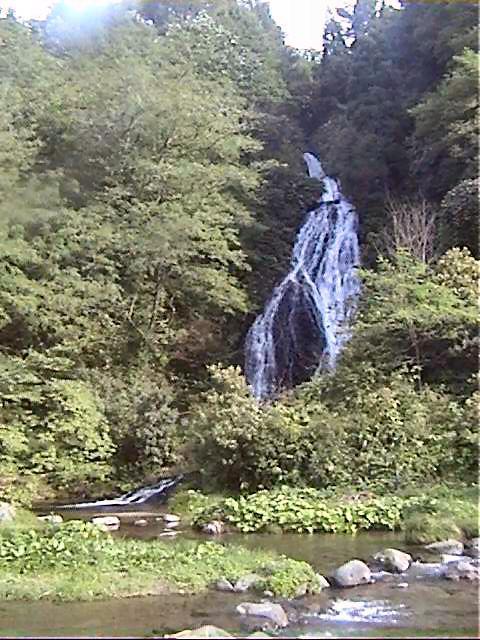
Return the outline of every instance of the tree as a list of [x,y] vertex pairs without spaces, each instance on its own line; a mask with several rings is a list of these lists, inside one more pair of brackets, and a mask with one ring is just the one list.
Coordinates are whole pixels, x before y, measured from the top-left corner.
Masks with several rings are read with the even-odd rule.
[[359,316],[353,338],[343,357],[357,363],[371,363],[380,372],[389,372],[408,366],[416,372],[420,386],[425,383],[434,384],[444,384],[450,389],[458,393],[467,388],[467,382],[476,370],[478,344],[477,333],[477,308],[475,299],[478,276],[478,263],[466,251],[450,250],[434,265],[428,266],[403,250],[390,260],[380,257],[376,271],[363,270],[364,290],[359,311]]
[[439,86],[412,110],[415,121],[415,130],[413,138],[413,169],[421,182],[426,196],[438,200],[461,181],[475,177],[477,166],[479,123],[479,105],[477,88],[479,55],[473,51],[467,49],[459,56],[454,56],[451,70]]
[[389,257],[395,259],[396,254],[402,250],[406,251],[417,260],[424,263],[429,263],[437,256],[438,244],[438,235],[436,226],[438,215],[424,199],[415,202],[409,201],[397,201],[390,198],[387,202],[387,227],[380,236],[382,247]]

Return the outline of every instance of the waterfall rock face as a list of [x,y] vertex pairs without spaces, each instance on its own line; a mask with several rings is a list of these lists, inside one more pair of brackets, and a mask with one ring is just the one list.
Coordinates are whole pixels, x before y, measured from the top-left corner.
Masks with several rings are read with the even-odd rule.
[[343,346],[349,337],[348,326],[361,285],[355,270],[360,262],[358,239],[358,217],[353,207],[344,197],[336,180],[326,176],[318,159],[308,152],[304,156],[310,176],[322,182],[324,190],[316,208],[308,213],[306,219],[297,236],[288,274],[275,289],[262,314],[256,319],[247,336],[245,348],[246,354],[245,373],[254,395],[260,399],[271,397],[283,388],[290,388],[309,379],[319,369],[332,369]]

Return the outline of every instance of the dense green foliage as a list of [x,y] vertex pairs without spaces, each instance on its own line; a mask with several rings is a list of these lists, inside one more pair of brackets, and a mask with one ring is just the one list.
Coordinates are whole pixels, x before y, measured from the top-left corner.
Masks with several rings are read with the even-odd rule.
[[193,490],[183,491],[175,501],[175,508],[196,525],[201,525],[215,518],[220,518],[239,531],[246,533],[256,532],[271,533],[289,532],[298,533],[354,533],[364,530],[401,530],[405,532],[406,542],[426,543],[451,537],[459,539],[478,536],[479,518],[477,490],[475,485],[452,488],[446,485],[433,486],[426,490],[413,487],[393,495],[382,495],[367,491],[348,493],[337,488],[326,489],[294,488],[283,485],[276,488],[238,496],[212,496]]
[[462,400],[424,386],[418,390],[418,380],[399,371],[384,376],[367,363],[352,368],[349,360],[345,368],[340,367],[336,376],[316,379],[280,402],[264,407],[255,402],[239,372],[234,370],[214,371],[214,385],[198,408],[193,421],[192,439],[195,459],[201,460],[206,480],[220,487],[251,489],[273,486],[279,483],[298,484],[321,488],[335,486],[392,489],[415,482],[458,476],[475,479],[477,469],[477,420],[475,399]]
[[[351,15],[344,11],[326,25],[324,55],[304,55],[287,47],[264,2],[151,0],[111,4],[74,13],[58,2],[47,21],[26,25],[9,16],[0,23],[0,498],[26,501],[60,491],[88,493],[91,487],[133,482],[179,468],[200,469],[205,479],[221,489],[257,489],[283,484],[393,488],[423,479],[476,478],[478,462],[475,380],[478,347],[476,293],[478,275],[476,158],[478,134],[477,55],[477,8],[455,2],[415,4],[375,11],[374,0],[358,0]],[[361,216],[364,253],[363,294],[351,341],[334,375],[319,377],[263,407],[252,399],[239,369],[246,329],[285,269],[301,217],[318,197],[318,183],[306,178],[301,151],[318,148],[328,171],[338,176]]]
[[372,498],[361,500],[343,501],[315,489],[299,489],[280,487],[270,491],[266,490],[237,498],[228,498],[209,510],[200,513],[199,521],[210,518],[212,514],[220,514],[226,521],[245,533],[271,530],[277,526],[283,531],[299,533],[354,533],[358,530],[379,529],[397,529],[402,521],[402,510],[419,500],[415,498],[409,500],[394,496],[383,498]]
[[[145,542],[128,539],[114,539],[94,525],[78,521],[71,521],[59,526],[50,526],[40,529],[8,529],[6,533],[0,529],[0,594],[6,598],[35,598],[35,594],[21,589],[20,580],[27,586],[33,573],[40,585],[47,586],[49,598],[87,600],[110,595],[123,596],[181,589],[193,592],[204,590],[221,577],[234,581],[254,571],[261,576],[257,587],[261,590],[269,589],[278,596],[292,597],[300,586],[304,585],[313,590],[318,587],[314,571],[308,564],[269,553],[247,551],[237,546],[226,546],[213,542]],[[68,573],[72,584],[67,585],[65,578]],[[76,577],[72,581],[72,569]],[[88,575],[90,584],[84,580]]]

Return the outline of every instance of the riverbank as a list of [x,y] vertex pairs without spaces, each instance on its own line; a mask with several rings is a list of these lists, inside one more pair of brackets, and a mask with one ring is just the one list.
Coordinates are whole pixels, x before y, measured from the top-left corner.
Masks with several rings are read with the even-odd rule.
[[347,492],[340,490],[320,490],[305,488],[282,487],[237,497],[230,496],[206,495],[194,490],[178,491],[171,503],[171,508],[194,526],[201,527],[213,520],[222,521],[226,526],[245,533],[345,533],[354,534],[359,531],[378,530],[399,530],[404,532],[406,542],[410,544],[425,544],[449,538],[472,538],[478,536],[479,526],[478,485],[458,486],[439,485],[425,488],[413,488],[394,495],[385,495],[368,492]]
[[[74,601],[181,593],[201,593],[222,579],[234,585],[243,575],[257,574],[256,590],[291,599],[300,592],[314,592],[319,589],[315,571],[310,564],[279,555],[262,545],[230,544],[226,541],[171,539],[160,537],[144,541],[127,537],[113,537],[90,523],[75,519],[57,526],[43,522],[28,511],[20,511],[10,524],[0,526],[0,599],[51,600]],[[395,496],[377,496],[370,493],[350,494],[284,487],[239,497],[223,497],[186,489],[179,491],[170,502],[168,509],[179,515],[184,533],[188,530],[206,528],[214,521],[221,529],[251,534],[354,533],[366,530],[381,531],[396,530],[402,532],[405,544],[424,544],[449,538],[466,539],[478,536],[478,500],[476,487],[448,487],[442,486]],[[81,511],[68,517],[82,518]]]
[[200,542],[186,540],[176,541],[157,540],[148,542],[123,538],[115,538],[91,523],[74,520],[59,525],[41,524],[34,527],[23,522],[0,529],[0,600],[32,600],[43,599],[73,601],[178,593],[200,593],[221,579],[235,583],[244,576],[256,574],[256,588],[261,591],[268,591],[277,596],[292,597],[301,586],[312,592],[318,590],[317,578],[310,565],[263,551],[256,551],[210,541]]

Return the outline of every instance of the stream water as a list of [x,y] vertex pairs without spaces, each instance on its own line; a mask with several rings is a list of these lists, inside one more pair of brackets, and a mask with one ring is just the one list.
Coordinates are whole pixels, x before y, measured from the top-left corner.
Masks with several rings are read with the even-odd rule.
[[[328,589],[320,595],[282,604],[297,621],[281,632],[278,637],[324,638],[350,637],[478,637],[478,592],[477,585],[403,575],[392,580],[346,590]],[[0,636],[59,637],[71,636],[78,637],[153,637],[207,624],[213,624],[239,636],[246,635],[234,608],[239,602],[261,600],[250,594],[231,594],[212,591],[198,596],[167,595],[85,603],[19,602],[0,602]],[[419,550],[406,548],[401,534],[365,533],[356,536],[332,535],[246,535],[228,534],[219,539],[226,544],[241,544],[247,547],[270,549],[310,563],[320,572],[328,576],[340,564],[353,558],[366,559],[374,552],[390,545],[417,554]],[[133,512],[115,511],[122,521],[122,527],[113,535],[153,539],[163,530],[163,524],[154,520],[164,509],[145,506]],[[63,513],[65,518],[91,517],[95,511],[69,510]],[[146,518],[150,523],[145,527],[134,526],[133,520],[139,517]],[[186,531],[179,535],[194,537],[194,532]]]

